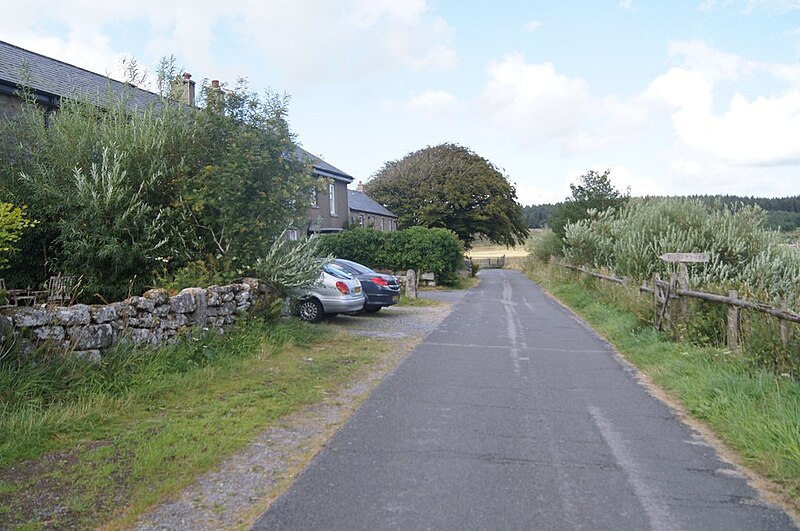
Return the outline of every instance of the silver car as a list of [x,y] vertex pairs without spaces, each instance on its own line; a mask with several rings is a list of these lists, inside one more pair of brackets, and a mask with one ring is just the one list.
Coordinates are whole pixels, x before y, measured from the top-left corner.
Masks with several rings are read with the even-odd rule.
[[298,297],[295,312],[299,318],[305,321],[315,323],[321,321],[325,315],[331,316],[341,313],[359,312],[364,306],[366,298],[359,280],[339,266],[331,262],[324,266],[317,282],[304,290]]

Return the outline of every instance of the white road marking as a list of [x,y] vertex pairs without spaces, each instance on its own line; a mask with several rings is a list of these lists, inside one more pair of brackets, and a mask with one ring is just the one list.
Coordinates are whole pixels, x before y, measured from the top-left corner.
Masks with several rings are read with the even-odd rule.
[[650,522],[651,528],[656,531],[665,530],[674,530],[678,528],[672,521],[667,507],[662,502],[657,490],[646,482],[644,472],[640,467],[635,458],[628,449],[622,436],[616,431],[611,423],[606,419],[598,408],[590,405],[588,409],[597,427],[606,443],[611,450],[617,462],[623,470]]

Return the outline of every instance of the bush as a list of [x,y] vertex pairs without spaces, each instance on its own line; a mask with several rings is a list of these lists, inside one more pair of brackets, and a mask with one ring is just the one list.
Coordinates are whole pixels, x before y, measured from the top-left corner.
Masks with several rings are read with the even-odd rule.
[[29,213],[40,222],[20,246],[23,250],[10,260],[8,277],[20,285],[38,285],[56,273],[85,276],[91,285],[85,292],[107,299],[150,284],[160,275],[168,275],[193,262],[219,263],[224,270],[236,270],[241,274],[268,252],[271,244],[290,220],[302,218],[309,204],[309,192],[320,183],[311,174],[306,163],[291,155],[297,151],[286,119],[288,99],[267,93],[264,97],[251,93],[244,81],[224,92],[224,96],[204,90],[205,108],[196,109],[164,99],[147,108],[135,108],[128,100],[129,94],[101,96],[102,108],[93,100],[81,101],[62,98],[59,112],[47,114],[31,97],[14,118],[0,119],[0,135],[14,140],[0,143],[0,197],[29,205]]
[[369,228],[360,228],[350,229],[337,234],[324,236],[320,247],[322,251],[337,257],[352,260],[374,268],[396,270],[413,269],[417,271],[432,272],[438,276],[456,273],[463,263],[463,246],[454,233],[448,229],[438,228],[414,227],[400,231],[384,232]]
[[319,238],[319,250],[320,254],[326,254],[360,263],[371,268],[385,268],[387,261],[384,256],[387,238],[386,232],[378,231],[371,227],[354,227],[336,234],[327,235]]
[[294,290],[313,284],[320,276],[321,268],[329,261],[330,257],[320,258],[320,252],[318,246],[320,241],[319,237],[306,238],[297,242],[287,240],[285,230],[274,242],[266,256],[257,261],[254,269],[258,277],[266,282],[282,297],[289,297]]
[[10,203],[0,203],[0,270],[8,263],[7,255],[18,250],[14,245],[18,242],[24,229],[31,227],[34,223],[27,218],[25,212],[25,207],[17,207]]
[[534,234],[526,246],[529,253],[535,258],[542,262],[548,262],[552,256],[559,257],[563,256],[563,240],[553,231],[549,229],[545,229]]

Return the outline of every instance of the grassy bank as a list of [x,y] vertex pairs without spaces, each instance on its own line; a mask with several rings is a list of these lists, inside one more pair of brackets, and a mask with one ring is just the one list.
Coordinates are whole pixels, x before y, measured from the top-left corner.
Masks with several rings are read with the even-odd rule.
[[687,412],[710,428],[738,457],[739,462],[774,483],[773,493],[797,514],[800,510],[800,384],[794,379],[759,368],[736,353],[717,348],[700,347],[668,340],[636,317],[638,295],[583,277],[578,277],[562,268],[557,269],[544,265],[530,265],[528,275],[585,319],[658,386],[683,405]]
[[246,446],[253,437],[282,417],[323,399],[324,395],[349,381],[353,374],[376,360],[390,345],[365,338],[339,335],[326,329],[293,322],[270,324],[254,321],[221,338],[214,335],[201,335],[156,351],[120,348],[105,356],[102,364],[56,363],[43,354],[22,363],[7,358],[0,363],[0,520],[2,527],[19,525],[29,528],[97,527],[110,521],[129,521],[153,503],[181,490],[220,461]]

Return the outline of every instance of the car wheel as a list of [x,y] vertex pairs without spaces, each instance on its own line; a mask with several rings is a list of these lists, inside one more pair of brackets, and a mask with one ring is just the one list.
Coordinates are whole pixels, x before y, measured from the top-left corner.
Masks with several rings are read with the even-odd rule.
[[312,323],[317,323],[321,321],[324,315],[323,307],[319,301],[313,298],[301,301],[298,306],[298,315],[301,320]]
[[364,308],[364,312],[369,313],[376,313],[382,308],[379,306],[377,307],[366,307]]

